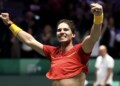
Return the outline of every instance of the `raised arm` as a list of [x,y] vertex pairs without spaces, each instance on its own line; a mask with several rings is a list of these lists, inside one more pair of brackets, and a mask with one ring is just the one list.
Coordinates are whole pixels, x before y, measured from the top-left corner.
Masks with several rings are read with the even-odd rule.
[[90,35],[85,38],[82,43],[82,47],[84,52],[86,53],[90,53],[92,50],[94,45],[99,38],[101,34],[101,30],[103,19],[103,11],[102,6],[96,3],[92,3],[94,4],[91,4],[91,12],[93,13],[94,17],[94,22],[91,29]]
[[45,56],[44,52],[43,51],[43,44],[38,42],[38,41],[34,39],[34,37],[20,28],[12,22],[9,18],[9,14],[7,13],[1,13],[0,17],[3,21],[5,25],[6,24],[8,27],[9,25],[9,28],[12,32],[14,35],[15,36],[22,42],[28,45],[34,49],[36,51],[42,55]]

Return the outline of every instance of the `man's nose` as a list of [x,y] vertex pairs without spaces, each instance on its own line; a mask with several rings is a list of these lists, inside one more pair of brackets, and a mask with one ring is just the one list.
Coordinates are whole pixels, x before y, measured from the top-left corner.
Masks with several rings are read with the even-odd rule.
[[64,30],[62,28],[61,33],[64,33]]

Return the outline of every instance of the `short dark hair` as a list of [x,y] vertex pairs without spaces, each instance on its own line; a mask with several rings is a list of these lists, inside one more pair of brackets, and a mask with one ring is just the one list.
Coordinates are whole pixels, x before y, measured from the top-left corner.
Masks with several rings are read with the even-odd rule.
[[70,28],[73,34],[75,33],[76,27],[73,21],[68,19],[60,19],[62,20],[58,21],[57,26],[57,28],[59,24],[64,22],[64,23],[68,24],[68,25]]

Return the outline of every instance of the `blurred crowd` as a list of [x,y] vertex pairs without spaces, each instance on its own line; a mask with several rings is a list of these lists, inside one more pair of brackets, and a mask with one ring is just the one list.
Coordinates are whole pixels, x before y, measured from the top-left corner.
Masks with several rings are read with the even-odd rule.
[[[91,13],[90,8],[90,4],[93,2],[97,2],[103,5],[104,13],[104,20],[102,30],[102,34],[100,38],[96,44],[93,50],[93,54],[90,56],[94,57],[98,56],[98,53],[97,53],[99,45],[104,44],[108,49],[108,53],[114,58],[119,58],[120,56],[120,1],[118,0],[69,0],[29,0],[31,1],[25,0],[0,0],[0,13],[2,12],[6,12],[10,13],[10,17],[12,21],[22,28],[24,30],[32,35],[40,42],[44,44],[52,45],[56,46],[59,45],[56,38],[56,32],[55,34],[57,22],[61,19],[65,18],[70,19],[74,21],[76,25],[76,36],[73,42],[75,44],[81,42],[85,36],[89,34],[90,32],[91,27],[93,23],[93,16]],[[10,58],[32,58],[30,57],[39,58],[45,58],[33,51],[32,48],[22,43],[12,35],[12,34],[8,29],[8,27],[4,25],[2,21],[0,19],[0,57],[3,58],[3,57]]]

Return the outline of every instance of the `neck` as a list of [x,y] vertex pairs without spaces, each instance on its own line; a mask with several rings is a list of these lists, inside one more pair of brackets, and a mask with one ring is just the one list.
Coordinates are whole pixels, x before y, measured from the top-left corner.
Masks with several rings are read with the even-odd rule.
[[65,43],[61,43],[61,51],[64,52],[69,50],[73,47],[73,43],[71,42],[67,42]]

